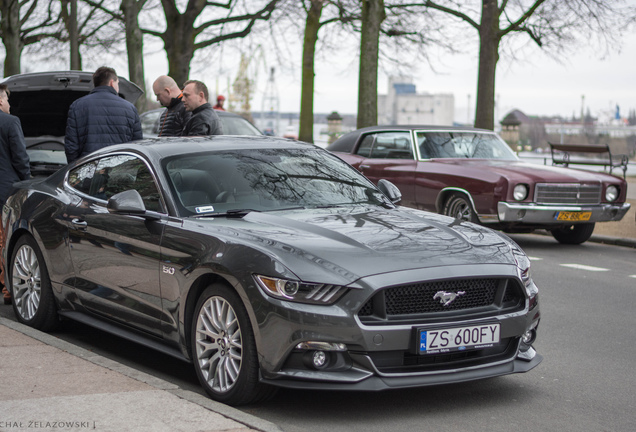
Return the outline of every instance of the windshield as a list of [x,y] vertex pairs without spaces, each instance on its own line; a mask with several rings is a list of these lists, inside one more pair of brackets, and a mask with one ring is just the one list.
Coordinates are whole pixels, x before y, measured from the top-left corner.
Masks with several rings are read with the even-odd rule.
[[30,163],[48,164],[61,165],[66,165],[67,163],[66,155],[64,150],[49,150],[31,149],[27,149],[27,153],[29,156]]
[[421,159],[448,158],[489,159],[517,160],[517,156],[504,141],[495,134],[491,133],[465,132],[427,132],[421,131],[416,133],[417,141],[419,146]]
[[366,178],[336,157],[321,149],[260,149],[238,150],[179,156],[164,161],[164,169],[171,183],[171,189],[183,215],[201,214],[216,214],[236,210],[272,211],[281,209],[348,205],[365,203],[384,204],[387,200]]
[[223,125],[224,135],[263,135],[260,131],[247,120],[239,116],[219,115],[219,117]]

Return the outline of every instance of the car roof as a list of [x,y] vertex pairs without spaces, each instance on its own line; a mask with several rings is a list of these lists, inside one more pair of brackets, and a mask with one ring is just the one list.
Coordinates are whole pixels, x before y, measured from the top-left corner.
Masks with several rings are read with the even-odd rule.
[[[241,116],[233,112],[229,112],[224,110],[219,110],[215,109],[215,111],[219,116],[224,117],[239,117],[244,118]],[[146,115],[150,113],[159,112],[160,112],[166,109],[165,107],[160,107],[151,110],[145,111],[146,112],[140,114],[140,116]]]
[[351,152],[357,141],[360,136],[367,133],[395,131],[409,131],[413,130],[432,131],[461,132],[495,133],[493,131],[465,126],[450,126],[428,125],[379,125],[362,128],[352,131],[343,135],[327,147],[327,150],[341,152]]
[[260,149],[310,149],[318,147],[313,144],[284,138],[264,136],[214,135],[210,136],[190,137],[172,137],[150,138],[138,141],[106,147],[91,154],[91,157],[113,152],[130,151],[144,154],[153,159],[161,159],[178,155],[204,153],[202,152],[237,150]]

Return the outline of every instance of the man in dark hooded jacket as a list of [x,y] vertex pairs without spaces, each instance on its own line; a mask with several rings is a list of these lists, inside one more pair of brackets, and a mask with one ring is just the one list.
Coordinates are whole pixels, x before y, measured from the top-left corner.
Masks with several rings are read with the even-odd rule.
[[191,112],[186,111],[185,107],[182,100],[182,93],[175,80],[168,76],[163,75],[157,78],[153,84],[153,90],[159,103],[166,108],[161,114],[155,125],[154,131],[159,136],[180,136],[187,122],[191,116]]
[[140,118],[135,106],[119,96],[119,79],[114,69],[104,66],[97,69],[93,76],[94,89],[87,95],[76,100],[69,108],[65,140],[65,149],[68,163],[72,163],[80,157],[107,146],[142,139],[143,137]]

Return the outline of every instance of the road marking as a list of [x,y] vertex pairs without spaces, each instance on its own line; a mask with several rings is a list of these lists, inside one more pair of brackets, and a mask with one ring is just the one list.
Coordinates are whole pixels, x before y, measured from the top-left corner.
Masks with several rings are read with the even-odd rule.
[[535,257],[528,256],[529,260],[534,261],[538,261],[543,260],[543,258]]
[[636,275],[631,275],[628,277],[635,278],[636,278]]
[[596,267],[577,264],[560,264],[560,266],[576,269],[595,272],[602,272],[609,271],[609,269]]

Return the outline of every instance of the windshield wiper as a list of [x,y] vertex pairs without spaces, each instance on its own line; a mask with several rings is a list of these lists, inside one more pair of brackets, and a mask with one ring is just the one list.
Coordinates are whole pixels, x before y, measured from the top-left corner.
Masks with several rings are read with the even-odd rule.
[[242,217],[252,212],[260,212],[259,210],[251,209],[230,209],[225,212],[219,213],[211,213],[194,215],[193,218],[216,217]]

